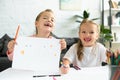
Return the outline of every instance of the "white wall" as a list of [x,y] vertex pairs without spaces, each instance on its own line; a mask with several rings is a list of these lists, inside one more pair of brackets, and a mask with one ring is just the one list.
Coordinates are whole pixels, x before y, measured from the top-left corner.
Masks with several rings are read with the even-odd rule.
[[[22,25],[21,26],[20,32],[19,35],[27,36],[33,34],[35,30],[34,22],[36,17],[40,11],[45,10],[43,9],[49,8],[53,10],[55,14],[56,18],[56,26],[54,32],[57,36],[64,37],[77,37],[78,35],[78,29],[79,23],[75,22],[76,18],[73,16],[77,14],[82,15],[82,11],[84,10],[88,10],[90,13],[90,17],[93,18],[99,17],[101,16],[100,7],[100,0],[81,0],[80,6],[81,4],[80,11],[70,11],[60,10],[59,5],[60,0],[0,0],[0,37],[7,33],[9,36],[14,37],[16,28],[17,28],[18,24]],[[98,20],[97,23],[100,23],[100,20]]]

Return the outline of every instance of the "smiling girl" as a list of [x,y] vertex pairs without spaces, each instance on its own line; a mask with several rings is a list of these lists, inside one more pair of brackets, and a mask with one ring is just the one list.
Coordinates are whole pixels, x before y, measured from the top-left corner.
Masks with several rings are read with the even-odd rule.
[[[53,11],[51,9],[47,9],[39,13],[37,17],[36,18],[35,22],[36,34],[33,34],[31,37],[46,38],[54,38],[52,34],[53,28],[54,30],[55,22],[55,17]],[[8,43],[7,48],[8,46],[8,51],[6,52],[9,59],[10,60],[14,59],[13,58],[13,55],[14,47],[16,43],[15,40],[12,40]],[[62,50],[66,48],[66,41],[63,39],[61,39],[60,42],[61,46],[61,50]]]
[[79,39],[78,43],[73,44],[69,50],[68,51],[63,58],[63,63],[61,67],[61,72],[65,74],[69,71],[70,66],[68,65],[73,64],[73,66],[84,67],[90,67],[101,66],[102,62],[106,62],[107,57],[106,56],[106,49],[101,43],[97,42],[98,37],[99,39],[100,28],[97,24],[92,21],[93,20],[84,19],[80,25],[79,30]]

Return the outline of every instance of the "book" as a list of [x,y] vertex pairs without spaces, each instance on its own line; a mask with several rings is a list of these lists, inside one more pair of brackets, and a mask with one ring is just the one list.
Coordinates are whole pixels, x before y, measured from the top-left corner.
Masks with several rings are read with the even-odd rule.
[[112,0],[108,1],[110,6],[112,7],[110,8],[118,8],[118,5],[116,1],[110,1]]

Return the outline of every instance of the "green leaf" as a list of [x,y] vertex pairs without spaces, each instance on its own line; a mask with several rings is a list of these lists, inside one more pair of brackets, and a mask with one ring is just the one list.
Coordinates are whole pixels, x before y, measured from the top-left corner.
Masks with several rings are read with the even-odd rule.
[[104,26],[102,25],[100,25],[100,29],[101,33],[103,32],[104,28]]
[[104,29],[103,32],[105,34],[110,33],[110,29]]
[[76,21],[76,22],[81,23],[81,21],[77,20]]
[[103,45],[106,41],[110,41],[110,43],[113,39],[113,37],[111,33],[109,32],[111,32],[110,29],[105,28],[105,26],[104,25],[100,25],[100,38],[101,38],[103,42],[102,41]]
[[110,29],[105,28],[102,24],[100,27],[100,33],[106,34],[111,32]]
[[111,41],[113,38],[113,36],[109,34],[106,34],[104,38],[108,41]]
[[83,13],[83,18],[85,19],[89,18],[89,14],[90,15],[85,9]]
[[75,17],[79,17],[79,18],[83,19],[83,17],[79,15],[75,15]]
[[101,18],[92,18],[94,19],[90,19],[93,20],[97,20]]

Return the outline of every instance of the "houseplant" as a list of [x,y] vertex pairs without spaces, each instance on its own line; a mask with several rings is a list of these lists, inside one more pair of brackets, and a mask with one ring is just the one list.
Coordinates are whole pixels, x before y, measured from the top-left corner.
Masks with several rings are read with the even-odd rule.
[[99,41],[105,45],[106,42],[112,42],[113,41],[113,37],[111,33],[110,29],[106,28],[105,27],[104,25],[100,25],[100,36]]
[[[83,14],[82,16],[78,15],[76,15],[74,16],[82,19],[88,19],[90,15],[90,13],[85,10],[84,9]],[[94,18],[90,20],[96,20],[100,18]],[[81,21],[79,20],[77,20],[75,21],[81,23]]]

